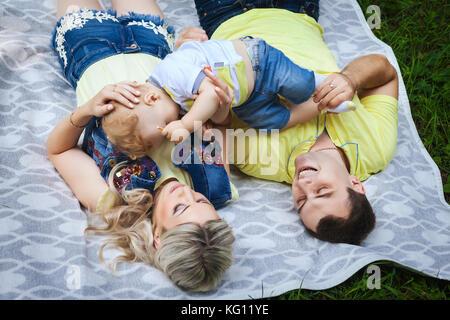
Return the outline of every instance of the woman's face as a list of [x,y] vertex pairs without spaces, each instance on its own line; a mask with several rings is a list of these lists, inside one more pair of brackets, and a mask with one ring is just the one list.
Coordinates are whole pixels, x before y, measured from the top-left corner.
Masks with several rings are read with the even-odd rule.
[[178,225],[186,223],[197,223],[201,225],[208,221],[220,219],[213,205],[209,202],[207,198],[200,193],[196,192],[189,187],[180,183],[175,179],[159,187],[154,200],[155,202],[152,215],[154,224],[156,225],[154,233],[154,244],[158,249],[159,241],[159,236],[164,232]]

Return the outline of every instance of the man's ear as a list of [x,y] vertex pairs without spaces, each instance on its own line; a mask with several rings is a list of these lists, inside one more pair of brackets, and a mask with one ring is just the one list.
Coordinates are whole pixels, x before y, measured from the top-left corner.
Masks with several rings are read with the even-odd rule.
[[352,187],[353,190],[361,194],[365,195],[366,193],[365,189],[362,183],[357,177],[352,175],[353,176],[350,176]]
[[154,247],[158,250],[160,245],[160,241],[159,232],[157,231],[156,230],[153,236],[153,243]]
[[160,99],[160,95],[156,93],[152,92],[146,92],[144,95],[143,99],[145,104],[149,105],[149,106],[153,105],[153,103],[159,99]]

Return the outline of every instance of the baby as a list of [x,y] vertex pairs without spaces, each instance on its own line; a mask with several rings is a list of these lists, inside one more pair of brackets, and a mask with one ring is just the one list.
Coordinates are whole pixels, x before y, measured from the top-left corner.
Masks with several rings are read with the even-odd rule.
[[[315,89],[327,77],[296,65],[279,50],[269,45],[262,39],[247,37],[237,40],[211,40],[203,42],[193,41],[185,43],[175,52],[168,55],[154,70],[147,81],[163,90],[181,107],[183,116],[180,120],[171,122],[162,130],[162,134],[173,141],[178,141],[194,131],[194,121],[206,122],[210,118],[214,123],[221,124],[226,120],[230,111],[219,107],[213,84],[205,74],[205,69],[211,71],[229,85],[234,91],[234,99],[231,106],[234,113],[242,120],[252,127],[258,129],[285,129],[307,121],[319,114],[318,105],[311,103],[301,104],[311,97]],[[328,112],[338,113],[355,109],[355,104],[349,100]]]
[[[102,118],[102,127],[109,139],[119,150],[133,158],[144,156],[150,149],[157,148],[165,137],[177,142],[188,136],[194,129],[194,121],[206,122],[209,118],[217,124],[223,124],[228,119],[230,108],[219,108],[214,83],[204,74],[211,71],[228,84],[234,91],[234,99],[231,106],[234,113],[241,119],[251,126],[258,129],[285,129],[307,121],[319,114],[318,106],[309,99],[317,86],[325,80],[325,76],[300,67],[287,58],[282,52],[268,45],[263,39],[244,38],[237,40],[211,40],[204,42],[193,41],[185,43],[175,52],[166,56],[154,70],[146,83],[140,85],[138,89],[141,93],[140,100],[132,110],[115,102],[115,110]],[[346,101],[334,109],[327,111],[336,113],[352,110],[356,107],[351,101]],[[181,120],[177,120],[180,113],[184,114]]]

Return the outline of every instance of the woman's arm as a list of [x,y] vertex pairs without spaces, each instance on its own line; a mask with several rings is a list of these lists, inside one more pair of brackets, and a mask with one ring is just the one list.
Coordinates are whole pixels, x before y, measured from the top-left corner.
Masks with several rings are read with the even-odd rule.
[[319,102],[320,109],[327,107],[332,109],[336,107],[345,100],[352,100],[356,91],[358,94],[359,98],[375,94],[383,94],[398,98],[398,79],[396,70],[389,62],[385,56],[377,54],[373,54],[357,58],[349,63],[341,72],[329,75],[315,90],[314,102]]
[[95,211],[98,197],[104,193],[108,187],[106,183],[101,176],[99,169],[93,159],[79,148],[77,146],[78,140],[84,128],[88,123],[92,116],[102,116],[112,111],[114,106],[107,103],[112,100],[119,101],[128,105],[129,101],[133,101],[135,96],[135,90],[131,88],[138,86],[133,83],[122,83],[120,84],[107,86],[103,89],[93,98],[85,104],[77,109],[71,114],[59,122],[50,134],[47,140],[47,148],[48,158],[82,204],[91,211]]
[[87,124],[92,116],[89,105],[87,104],[77,109],[70,115],[62,120],[54,129],[51,133],[47,141],[47,151],[49,159],[75,195],[82,205],[91,211],[95,211],[97,200],[108,188],[106,183],[100,175],[100,171],[95,162],[92,158],[76,146],[79,138],[83,129],[82,125]]

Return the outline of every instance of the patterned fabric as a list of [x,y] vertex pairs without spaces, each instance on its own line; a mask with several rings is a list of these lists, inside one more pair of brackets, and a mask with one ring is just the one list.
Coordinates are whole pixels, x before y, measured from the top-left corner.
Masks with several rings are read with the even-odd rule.
[[[234,250],[235,260],[216,290],[203,294],[188,294],[179,289],[162,273],[154,268],[138,264],[119,264],[117,275],[112,275],[99,261],[97,255],[100,244],[97,239],[84,237],[83,231],[86,226],[86,216],[76,198],[47,159],[45,143],[52,128],[76,106],[75,92],[62,75],[56,55],[49,45],[56,11],[54,1],[0,0],[0,286],[0,299],[243,299],[275,296],[292,289],[326,289],[340,284],[360,269],[374,261],[388,260],[433,277],[450,280],[450,209],[443,198],[442,183],[438,169],[424,148],[413,123],[404,83],[400,80],[398,143],[394,159],[382,173],[373,176],[363,183],[377,215],[377,227],[361,246],[325,243],[310,237],[301,225],[292,203],[290,189],[287,185],[250,178],[234,170],[231,179],[239,190],[240,200],[217,211],[233,228],[236,239]],[[373,36],[355,0],[321,0],[319,21],[325,29],[325,39],[341,68],[357,56],[373,53],[385,54],[399,71],[392,49]],[[184,26],[199,25],[192,0],[158,1],[169,23],[175,26],[178,35]],[[118,252],[106,251],[105,257],[109,262]]]
[[113,181],[115,187],[119,192],[125,185],[125,189],[132,185],[132,180],[134,177],[142,179],[156,179],[155,168],[155,164],[148,158],[141,158],[143,159],[138,159],[127,164],[128,165],[115,174]]

